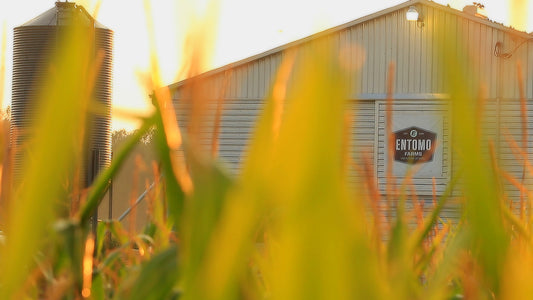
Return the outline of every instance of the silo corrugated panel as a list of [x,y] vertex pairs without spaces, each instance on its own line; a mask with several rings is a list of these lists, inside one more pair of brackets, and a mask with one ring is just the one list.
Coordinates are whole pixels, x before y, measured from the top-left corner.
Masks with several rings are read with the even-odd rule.
[[[24,156],[23,145],[30,135],[28,131],[36,116],[36,111],[40,104],[38,96],[40,82],[46,78],[49,67],[50,60],[58,46],[57,39],[60,32],[59,28],[63,28],[75,19],[81,20],[89,26],[94,26],[95,54],[102,50],[103,60],[98,76],[94,92],[94,98],[97,103],[99,113],[87,115],[88,119],[86,154],[86,159],[83,164],[82,184],[89,185],[92,176],[92,166],[96,166],[95,173],[99,171],[110,163],[111,153],[111,106],[112,84],[112,56],[113,32],[90,17],[82,7],[68,2],[56,2],[56,6],[33,19],[14,29],[12,103],[11,146],[15,156],[12,165],[15,178],[22,176],[21,171]],[[92,162],[92,157],[98,157],[98,162]]]
[[112,69],[113,59],[112,55],[113,35],[112,31],[104,27],[99,27],[99,24],[96,24],[95,37],[96,49],[103,52],[103,59],[98,76],[95,88],[95,98],[99,105],[103,108],[104,114],[92,116],[90,149],[99,151],[98,160],[99,169],[110,164],[111,158],[111,126],[112,82]]
[[13,67],[12,86],[11,137],[11,145],[15,152],[15,158],[13,162],[13,169],[16,174],[20,173],[22,155],[19,150],[27,136],[30,125],[35,118],[35,110],[38,100],[38,85],[39,79],[46,75],[46,66],[50,56],[54,50],[55,46],[56,32],[55,28],[51,26],[22,26],[14,29]]

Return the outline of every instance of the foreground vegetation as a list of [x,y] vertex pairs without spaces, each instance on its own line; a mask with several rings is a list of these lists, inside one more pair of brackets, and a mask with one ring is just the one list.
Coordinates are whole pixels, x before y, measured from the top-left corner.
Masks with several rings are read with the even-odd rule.
[[[450,180],[447,192],[435,199],[435,206],[424,217],[415,198],[399,189],[392,191],[389,201],[394,202],[395,214],[386,218],[380,208],[382,201],[371,176],[357,185],[347,179],[354,165],[372,175],[371,164],[352,162],[348,155],[349,129],[344,70],[334,56],[322,47],[309,57],[288,52],[258,121],[240,173],[231,177],[210,149],[204,147],[192,130],[186,130],[177,123],[168,90],[158,87],[156,65],[152,77],[154,114],[142,120],[140,129],[128,137],[110,165],[88,189],[79,189],[71,182],[80,168],[80,138],[84,130],[84,114],[91,109],[89,80],[71,74],[94,74],[99,65],[83,52],[87,42],[74,35],[59,57],[70,58],[59,61],[46,90],[42,92],[44,103],[32,154],[26,165],[24,180],[9,192],[3,191],[2,226],[7,239],[0,246],[0,299],[7,299],[338,299],[523,299],[533,296],[533,254],[531,234],[530,198],[523,202],[520,216],[513,215],[500,184],[504,177],[495,158],[478,154],[489,147],[477,129],[481,119],[472,118],[481,107],[469,104],[478,103],[477,94],[463,86],[461,63],[450,57],[447,63],[453,104],[454,125],[466,129],[454,133],[454,149],[462,158],[461,170]],[[157,182],[148,197],[150,222],[143,231],[125,230],[121,224],[112,220],[99,222],[97,232],[91,231],[90,216],[103,198],[109,183],[137,143],[154,127],[153,139],[159,162],[153,170]],[[443,207],[452,200],[460,203],[462,214],[454,223],[439,217]],[[294,84],[288,85],[284,69],[294,72]],[[452,189],[460,189],[461,198],[452,198]],[[70,206],[79,199],[81,204],[76,210]],[[395,76],[391,66],[388,77]],[[196,122],[193,114],[189,127]],[[411,202],[414,210],[405,209]]]

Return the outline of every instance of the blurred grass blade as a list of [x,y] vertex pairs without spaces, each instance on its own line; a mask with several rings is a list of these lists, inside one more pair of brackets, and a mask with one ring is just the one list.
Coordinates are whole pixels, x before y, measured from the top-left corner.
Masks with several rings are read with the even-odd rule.
[[[275,129],[276,119],[281,123],[281,114],[283,102],[285,95],[284,91],[294,60],[294,53],[290,52],[284,59],[276,77],[273,90],[266,101],[264,111],[259,119],[238,181],[229,192],[216,227],[206,248],[203,262],[198,266],[201,277],[186,279],[187,286],[195,288],[184,295],[185,299],[207,299],[232,298],[235,294],[240,277],[245,272],[246,262],[254,246],[254,239],[260,219],[261,210],[265,207],[264,199],[269,196],[263,185],[269,180],[264,176],[269,167],[272,154],[274,137],[279,129]],[[185,274],[192,275],[196,274],[194,269],[190,270]],[[193,260],[189,269],[200,263]],[[202,237],[193,237],[201,241]],[[202,201],[213,200],[203,198]],[[206,191],[199,191],[201,195]],[[203,252],[202,248],[197,250]],[[198,257],[196,253],[193,258]],[[208,174],[212,176],[216,174]]]
[[[462,171],[462,191],[465,198],[464,206],[466,219],[469,225],[466,229],[471,232],[468,246],[476,262],[482,268],[482,285],[486,294],[494,294],[498,299],[500,286],[503,278],[503,266],[507,253],[509,238],[506,234],[502,221],[502,214],[495,171],[483,148],[489,146],[483,144],[483,140],[477,129],[481,126],[481,120],[471,116],[478,116],[478,105],[476,89],[478,85],[467,85],[465,68],[469,65],[468,58],[463,55],[468,51],[444,52],[446,80],[449,86],[452,102],[452,127],[462,129],[453,131],[453,150],[460,159],[459,164]],[[466,49],[468,38],[459,35],[449,38],[459,43],[459,49]],[[442,52],[448,46],[442,45]]]
[[[117,299],[142,300],[152,300],[169,299],[176,284],[179,272],[178,263],[178,252],[176,246],[172,246],[167,249],[153,256],[151,260],[141,265],[138,274],[133,278],[129,278],[127,282],[119,288]],[[131,276],[136,273],[130,273]]]
[[7,36],[6,31],[6,24],[4,23],[3,22],[2,31],[0,51],[0,109],[3,109],[4,100],[4,96],[5,90],[4,92],[5,84],[5,77],[6,55]]
[[[352,199],[348,197],[343,164],[343,153],[345,129],[344,118],[347,107],[347,92],[346,79],[332,48],[323,41],[317,41],[305,46],[305,50],[298,53],[289,83],[286,87],[285,107],[279,129],[279,136],[269,148],[273,151],[269,157],[254,157],[256,165],[264,164],[265,181],[252,183],[257,187],[256,198],[265,197],[266,202],[275,213],[269,225],[272,241],[278,245],[272,248],[272,262],[265,271],[268,285],[272,287],[272,297],[279,299],[348,299],[356,297],[371,298],[381,294],[380,283],[372,281],[376,274],[374,255],[370,251],[370,242],[363,233],[362,210],[355,208],[362,203],[361,199]],[[266,142],[273,139],[269,136],[262,136]]]
[[33,254],[42,246],[50,232],[52,223],[57,214],[64,215],[68,212],[69,203],[65,186],[81,158],[86,109],[90,99],[92,86],[88,86],[88,82],[94,82],[86,75],[95,73],[90,69],[97,67],[92,64],[92,40],[86,38],[88,29],[81,26],[73,26],[58,42],[58,51],[54,55],[53,63],[46,77],[47,82],[40,94],[37,118],[32,127],[32,137],[23,151],[28,151],[32,155],[27,155],[23,161],[23,178],[15,188],[13,199],[9,205],[8,224],[6,229],[7,245],[0,257],[0,267],[2,271],[0,275],[0,299],[11,299],[22,287],[21,283],[27,278]]
[[88,221],[91,216],[102,200],[111,181],[135,146],[140,142],[142,138],[155,124],[157,117],[153,116],[144,120],[140,128],[133,133],[124,143],[121,149],[113,156],[113,160],[110,165],[110,166],[100,173],[91,187],[88,193],[87,200],[85,204],[80,211],[79,218],[81,223],[83,224]]
[[460,177],[461,172],[457,171],[452,177],[445,190],[443,194],[439,196],[436,207],[434,207],[429,216],[425,218],[423,226],[413,233],[411,237],[411,249],[422,246],[423,241],[427,238],[433,227],[436,223],[442,210],[448,202],[452,196],[453,189],[455,189]]
[[188,164],[194,186],[197,187],[194,192],[188,200],[185,206],[183,223],[187,225],[184,229],[183,239],[183,256],[184,288],[187,292],[185,299],[205,299],[203,294],[204,290],[203,286],[205,278],[202,275],[206,267],[206,255],[212,247],[217,247],[217,245],[213,245],[213,236],[219,226],[221,213],[226,206],[226,198],[230,189],[233,185],[233,181],[215,161],[211,160],[207,153],[199,151],[195,151],[194,145],[189,144],[187,139],[184,139],[184,146]]
[[[157,94],[153,94],[153,102],[156,106],[155,122],[157,130],[154,135],[154,144],[161,166],[164,177],[165,196],[168,206],[169,220],[171,224],[178,225],[181,220],[185,196],[184,188],[180,183],[178,176],[181,176],[182,183],[188,186],[187,190],[192,191],[192,184],[188,173],[183,162],[180,158],[182,158],[178,152],[179,148],[172,148],[169,143],[168,137],[176,135],[180,135],[179,130],[173,126],[169,127],[165,127],[165,123],[163,119],[162,112],[165,108],[159,106],[160,102]],[[178,130],[178,133],[169,133],[168,130]],[[181,146],[181,135],[180,140],[179,146]]]

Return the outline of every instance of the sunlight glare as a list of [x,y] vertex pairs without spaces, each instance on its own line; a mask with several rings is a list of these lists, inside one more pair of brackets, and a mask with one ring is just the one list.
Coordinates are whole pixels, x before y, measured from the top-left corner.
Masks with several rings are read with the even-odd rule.
[[0,108],[3,108],[4,98],[5,78],[6,80],[5,72],[6,74],[6,64],[5,66],[6,56],[7,41],[6,36],[6,24],[4,21],[2,28],[1,42],[0,55]]
[[[379,0],[364,4],[347,0],[333,0],[326,2],[319,2],[275,0],[264,2],[241,0],[200,0],[196,1],[184,0],[158,0],[151,2],[153,18],[153,30],[160,70],[161,85],[167,85],[184,79],[184,73],[178,73],[185,61],[185,54],[187,34],[193,32],[195,27],[204,16],[208,16],[211,42],[205,45],[212,59],[204,61],[203,71],[231,63],[307,36],[319,31],[344,23],[404,2],[404,0]],[[139,84],[136,72],[150,72],[150,54],[147,29],[142,1],[127,2],[106,0],[80,0],[76,2],[84,6],[102,24],[114,31],[114,61],[113,106],[140,111],[148,111],[150,104],[147,90]],[[7,45],[5,65],[5,98],[4,105],[9,105],[11,96],[11,83],[12,28],[20,25],[52,7],[53,1],[47,4],[36,0],[0,2],[0,19],[7,24]],[[528,19],[526,13],[533,10],[532,1],[522,0],[503,1],[499,0],[484,0],[483,3],[490,20],[522,30],[533,31],[533,19]],[[434,0],[437,4],[448,5],[459,10],[473,2],[466,0]],[[133,129],[136,125],[127,125],[126,121],[115,117],[113,121],[113,128],[127,127]]]
[[528,15],[528,10],[523,8],[529,7],[528,6],[528,1],[526,0],[510,0],[510,14],[509,16],[512,21],[512,26],[519,30],[526,30],[528,20],[527,19]]

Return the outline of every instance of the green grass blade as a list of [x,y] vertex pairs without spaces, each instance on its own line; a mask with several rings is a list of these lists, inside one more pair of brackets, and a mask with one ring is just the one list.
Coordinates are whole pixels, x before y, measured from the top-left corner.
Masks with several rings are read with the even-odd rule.
[[66,34],[57,42],[59,51],[54,54],[48,73],[44,76],[46,80],[38,94],[36,108],[38,113],[30,130],[32,137],[26,140],[26,147],[21,151],[28,151],[23,160],[22,179],[15,186],[13,196],[10,201],[9,212],[5,214],[9,218],[5,231],[8,241],[0,256],[0,299],[12,299],[15,294],[23,296],[24,292],[24,283],[29,277],[29,273],[32,268],[34,254],[45,244],[53,241],[48,238],[54,235],[52,227],[56,217],[63,217],[68,214],[70,203],[69,188],[65,188],[68,183],[72,183],[72,177],[81,160],[86,115],[92,89],[90,76],[97,67],[92,59],[92,45],[90,40],[84,38],[88,33],[85,27],[74,26],[68,31],[61,31]]
[[484,144],[481,130],[482,120],[478,117],[483,107],[480,107],[479,90],[475,90],[480,86],[475,82],[468,84],[469,80],[465,76],[471,66],[471,61],[466,55],[467,46],[470,41],[464,36],[458,34],[449,38],[459,44],[458,51],[445,51],[447,45],[442,45],[445,66],[444,70],[452,102],[452,127],[457,130],[453,130],[453,148],[454,154],[461,158],[457,163],[462,171],[462,193],[465,198],[464,205],[465,216],[468,226],[464,229],[471,232],[467,247],[482,270],[483,294],[493,294],[498,298],[503,275],[503,268],[510,240],[503,225],[500,196],[497,176],[486,150],[488,145]]
[[88,192],[87,201],[80,211],[79,218],[81,223],[85,224],[89,219],[102,200],[108,188],[111,181],[135,146],[140,142],[142,138],[155,124],[156,117],[152,116],[144,121],[139,129],[132,134],[124,143],[122,148],[114,155],[113,160],[108,168],[107,168],[100,174],[98,176]]
[[189,143],[185,142],[184,146],[191,175],[195,189],[193,194],[187,202],[184,212],[184,241],[183,254],[184,278],[185,276],[184,288],[187,292],[186,299],[198,299],[203,298],[202,293],[203,291],[202,286],[204,278],[201,275],[206,266],[206,255],[212,247],[218,247],[213,242],[213,236],[219,226],[221,213],[226,206],[225,200],[233,184],[233,180],[216,162],[200,154],[206,154],[191,147]]
[[[172,294],[178,278],[178,254],[176,246],[173,246],[155,255],[147,262],[141,265],[137,276],[133,278],[129,278],[125,284],[121,286],[116,299],[141,300],[153,300],[168,299]],[[133,271],[130,275],[136,274]]]
[[169,222],[172,224],[177,224],[177,222],[181,220],[183,209],[185,194],[178,180],[175,170],[176,165],[177,149],[171,149],[167,138],[169,129],[165,127],[161,110],[157,103],[156,95],[153,95],[152,102],[156,105],[155,124],[157,129],[154,134],[154,144],[160,163],[164,177],[165,185],[165,196],[168,206]]
[[425,218],[424,223],[422,227],[418,229],[412,234],[411,239],[410,248],[413,249],[420,247],[424,241],[427,237],[432,228],[436,223],[442,210],[450,199],[453,191],[455,189],[460,177],[460,172],[456,172],[451,179],[446,188],[443,194],[439,196],[436,207],[432,210],[429,216]]

